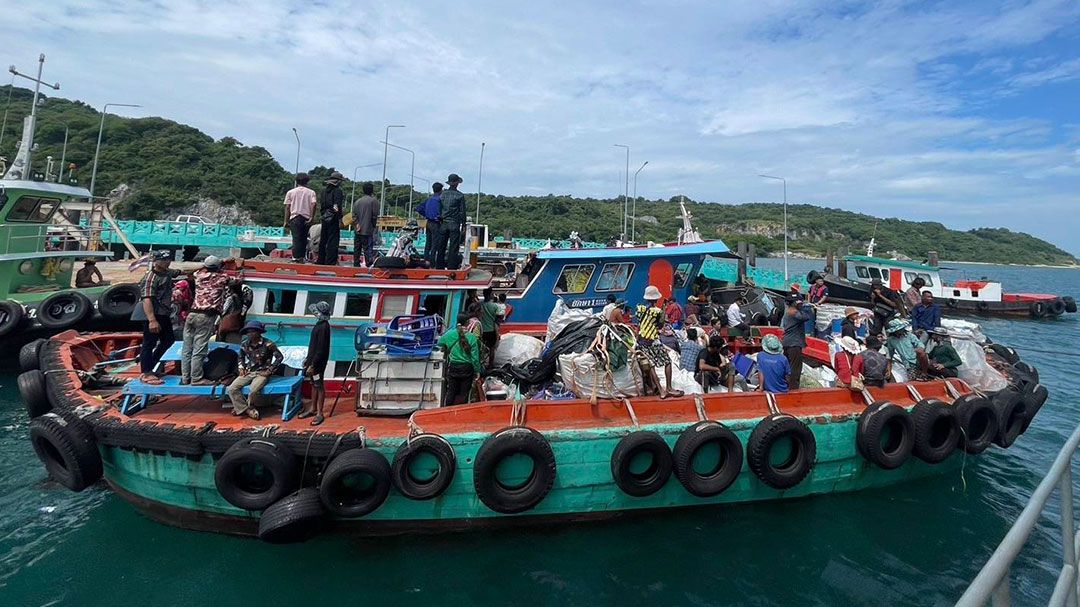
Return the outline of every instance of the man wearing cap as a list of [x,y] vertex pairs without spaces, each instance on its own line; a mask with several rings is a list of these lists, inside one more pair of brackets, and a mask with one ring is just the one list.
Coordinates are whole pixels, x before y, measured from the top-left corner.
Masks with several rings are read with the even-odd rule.
[[329,361],[331,328],[329,322],[332,308],[329,302],[319,301],[308,306],[308,311],[317,317],[317,321],[312,329],[308,347],[307,356],[302,364],[304,375],[311,381],[312,389],[312,398],[309,406],[302,411],[297,417],[302,418],[314,417],[311,423],[312,427],[319,425],[325,420],[323,410],[325,399],[324,377],[325,369]]
[[465,197],[457,188],[462,182],[461,177],[456,174],[450,174],[447,179],[448,188],[442,192],[441,201],[439,248],[437,248],[435,265],[436,269],[457,269],[461,266],[462,256],[460,250],[463,238],[463,232],[466,216]]
[[958,376],[958,368],[962,365],[963,361],[951,343],[950,337],[947,331],[939,328],[928,332],[931,349],[929,355],[928,373],[932,376],[943,378],[954,378]]
[[75,284],[76,288],[88,288],[98,286],[108,285],[109,283],[103,279],[103,275],[97,267],[95,259],[91,258],[84,259],[84,267],[77,272],[75,278]]
[[853,339],[857,339],[857,331],[856,322],[859,316],[859,313],[857,309],[853,307],[846,307],[844,314],[844,318],[841,324],[841,337],[849,337]]
[[340,232],[345,198],[344,193],[340,186],[345,177],[339,172],[335,171],[324,181],[325,187],[322,199],[321,227],[318,263],[322,265],[337,265],[339,256]]
[[233,278],[222,271],[222,260],[210,254],[203,262],[203,267],[193,273],[195,288],[194,299],[184,325],[181,358],[181,384],[207,385],[215,382],[203,378],[203,367],[211,337],[215,334],[218,321],[223,311],[227,289],[239,283],[239,280]]
[[417,212],[426,219],[425,242],[423,256],[433,267],[435,263],[435,247],[440,229],[441,199],[444,185],[438,181],[432,185],[433,195],[424,202],[417,208]]
[[312,224],[317,201],[315,192],[307,187],[311,177],[305,173],[298,173],[295,178],[296,186],[288,191],[284,199],[285,213],[285,225],[290,228],[292,236],[292,262],[305,262],[309,233],[309,229]]
[[360,257],[362,252],[364,259],[364,265],[371,267],[374,261],[375,253],[375,241],[379,234],[377,223],[380,212],[380,207],[378,199],[374,197],[374,185],[370,182],[365,182],[362,186],[363,196],[355,201],[352,210],[354,233],[354,266],[361,267]]
[[133,310],[130,320],[142,322],[143,326],[143,337],[140,347],[139,359],[141,372],[140,380],[148,384],[157,385],[163,381],[152,373],[162,357],[175,340],[173,328],[170,318],[174,307],[172,302],[174,282],[180,271],[170,269],[172,254],[164,249],[151,253],[152,265],[140,283],[141,301]]
[[779,338],[775,335],[769,334],[762,339],[762,351],[756,356],[756,364],[759,370],[759,390],[774,393],[786,393],[789,389],[789,378],[792,370],[791,365],[787,357],[782,354],[783,347]]
[[783,331],[782,345],[784,354],[790,363],[790,375],[786,383],[790,389],[798,389],[800,385],[803,362],[803,350],[806,346],[806,322],[811,319],[812,307],[801,299],[791,298],[788,302],[786,310],[781,322],[781,327]]
[[886,345],[890,358],[897,358],[912,372],[919,372],[926,374],[928,367],[928,358],[924,346],[920,340],[909,331],[909,324],[901,318],[893,318],[886,326],[885,330],[888,335]]
[[[265,326],[260,321],[249,321],[241,331],[242,338],[240,351],[239,376],[227,387],[226,392],[232,404],[234,416],[247,415],[250,419],[258,420],[260,415],[253,403],[261,396],[262,389],[283,360],[283,356],[275,343],[264,338]],[[243,388],[250,385],[250,395],[245,399],[242,392]]]

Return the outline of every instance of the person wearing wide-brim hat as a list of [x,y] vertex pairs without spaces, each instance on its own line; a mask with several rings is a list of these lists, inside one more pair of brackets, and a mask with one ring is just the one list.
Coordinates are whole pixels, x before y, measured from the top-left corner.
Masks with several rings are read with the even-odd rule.
[[337,265],[339,258],[340,233],[345,199],[344,193],[340,186],[344,179],[342,173],[334,171],[324,182],[325,187],[322,195],[320,245],[318,263],[322,265]]
[[[257,420],[261,417],[254,404],[261,395],[261,391],[283,360],[283,356],[276,344],[264,337],[265,327],[261,322],[252,320],[246,323],[241,330],[242,339],[240,351],[239,376],[226,388],[226,393],[229,397],[233,407],[233,416],[247,415],[251,419]],[[243,388],[250,385],[250,393],[246,400],[242,392]]]
[[964,363],[951,342],[950,335],[946,330],[939,327],[928,331],[930,351],[928,372],[931,376],[945,378],[954,378],[958,376],[958,370]]
[[842,337],[850,337],[853,339],[857,339],[857,323],[859,316],[859,311],[853,307],[846,307],[844,313],[844,317],[841,323],[841,330],[840,332]]
[[761,345],[762,351],[757,354],[756,363],[759,373],[759,390],[775,393],[785,393],[789,391],[788,379],[790,375],[791,367],[789,360],[783,353],[783,347],[779,338],[773,334],[768,334],[762,338]]
[[930,365],[924,345],[914,334],[909,331],[910,326],[904,319],[894,318],[887,323],[885,330],[887,337],[886,345],[890,358],[897,358],[912,372],[926,374]]
[[96,258],[89,257],[84,260],[84,267],[77,272],[75,278],[75,284],[76,288],[88,288],[98,286],[108,285],[109,281],[105,281],[101,272],[96,265]]
[[[666,317],[659,304],[663,297],[658,287],[649,284],[643,295],[644,304],[637,305],[638,326],[638,339],[636,351],[638,356],[638,363],[643,373],[646,387],[654,387],[662,399],[671,396],[682,396],[683,392],[672,388],[672,363],[668,349],[659,339],[661,331],[666,327]],[[656,371],[657,367],[664,367],[666,384],[660,382]]]
[[451,173],[446,180],[448,187],[442,191],[439,242],[436,250],[435,265],[436,269],[458,269],[462,261],[461,248],[466,217],[465,196],[457,189],[463,180],[459,175]]
[[854,371],[854,359],[862,350],[861,345],[854,337],[843,336],[836,342],[842,349],[834,354],[834,369],[837,375],[837,387],[851,387]]

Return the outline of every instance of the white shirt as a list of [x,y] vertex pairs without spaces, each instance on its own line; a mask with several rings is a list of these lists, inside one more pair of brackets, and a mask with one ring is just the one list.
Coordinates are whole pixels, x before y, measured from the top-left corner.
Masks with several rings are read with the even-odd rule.
[[603,319],[609,321],[611,320],[611,315],[617,305],[614,303],[607,303],[603,308],[599,315]]
[[726,314],[727,314],[728,324],[732,328],[744,323],[744,316],[737,302],[733,302],[728,308]]

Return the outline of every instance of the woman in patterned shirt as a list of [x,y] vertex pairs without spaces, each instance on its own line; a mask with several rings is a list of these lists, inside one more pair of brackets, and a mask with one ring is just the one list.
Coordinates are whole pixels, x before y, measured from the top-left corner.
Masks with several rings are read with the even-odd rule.
[[[667,324],[664,311],[657,306],[662,297],[658,288],[651,285],[646,288],[644,296],[645,304],[637,306],[637,313],[639,324],[637,349],[639,364],[645,376],[647,385],[655,385],[662,399],[671,396],[683,396],[681,391],[672,389],[672,364],[668,349],[658,340],[661,329]],[[665,373],[666,385],[660,382],[656,371],[656,367],[664,367]]]

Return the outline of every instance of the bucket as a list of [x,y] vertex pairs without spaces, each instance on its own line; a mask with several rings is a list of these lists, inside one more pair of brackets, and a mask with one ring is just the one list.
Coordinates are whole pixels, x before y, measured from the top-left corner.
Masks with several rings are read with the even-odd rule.
[[843,319],[839,318],[832,319],[831,327],[831,331],[833,334],[837,334],[841,333]]

